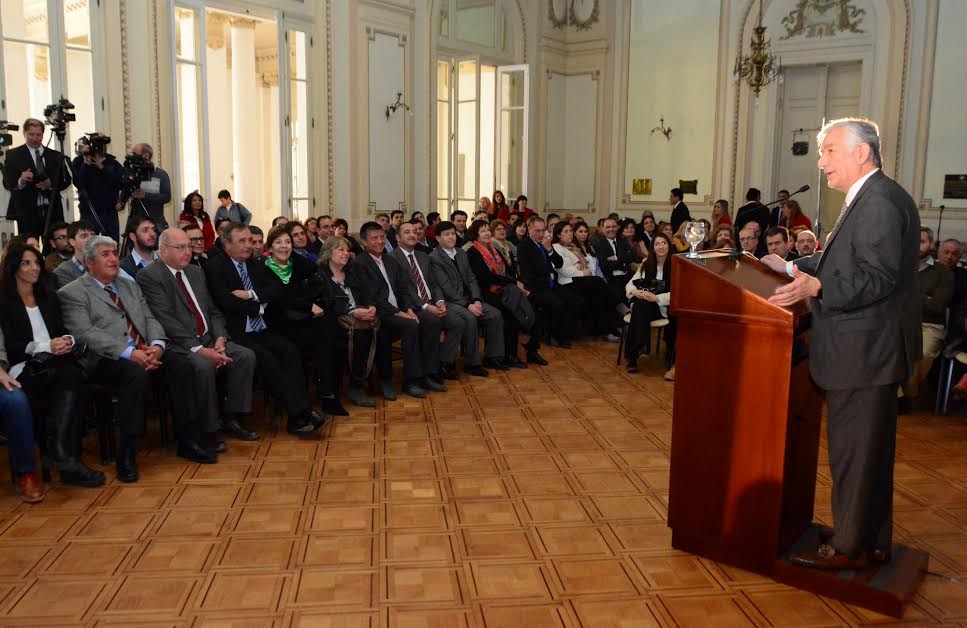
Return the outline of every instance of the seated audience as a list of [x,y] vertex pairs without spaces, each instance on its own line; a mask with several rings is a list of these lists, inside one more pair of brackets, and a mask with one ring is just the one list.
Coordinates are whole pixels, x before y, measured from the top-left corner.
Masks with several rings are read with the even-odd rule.
[[492,220],[500,220],[509,221],[512,213],[511,209],[506,200],[505,196],[501,190],[495,190],[491,196],[492,200],[492,211],[489,213]]
[[651,211],[644,211],[637,228],[638,232],[639,240],[650,250],[655,235],[658,231],[658,225]]
[[272,220],[270,228],[273,228],[279,226],[284,226],[288,224],[289,220],[286,216],[280,216],[282,215],[276,217]]
[[376,356],[383,397],[388,400],[396,400],[392,378],[391,345],[397,339],[401,340],[404,377],[402,391],[409,396],[420,398],[427,396],[425,390],[443,392],[447,390],[438,379],[440,364],[439,359],[441,320],[436,316],[419,308],[421,304],[411,287],[408,273],[396,259],[385,255],[385,235],[377,222],[367,222],[361,227],[360,236],[365,252],[356,256],[348,271],[348,284],[354,293],[361,295],[361,301],[375,305],[380,325]]
[[481,196],[478,202],[478,207],[477,212],[484,212],[487,216],[487,221],[491,220],[496,219],[494,212],[494,208],[490,198],[486,196]]
[[432,236],[426,235],[425,228],[422,222],[418,220],[410,220],[408,224],[412,224],[416,228],[417,242],[415,249],[429,255],[438,245],[438,241]]
[[726,241],[732,241],[732,229],[731,225],[719,224],[712,232],[710,248],[713,249],[721,249],[726,247],[722,244]]
[[805,257],[813,254],[819,249],[817,239],[814,233],[810,230],[805,230],[800,232],[796,239],[795,247],[799,257]]
[[201,229],[205,238],[205,250],[207,251],[212,247],[215,242],[216,234],[212,220],[204,208],[204,199],[197,190],[188,194],[184,200],[183,210],[179,217],[179,226],[183,222],[191,226]]
[[954,275],[948,267],[935,261],[931,254],[934,246],[933,230],[928,227],[920,227],[920,236],[918,278],[920,290],[922,321],[922,359],[915,365],[914,372],[902,387],[903,396],[899,399],[900,414],[908,414],[911,410],[912,403],[918,398],[920,386],[927,376],[935,358],[939,355],[944,346],[947,309],[954,294]]
[[513,215],[518,217],[516,222],[512,221],[508,223],[511,228],[511,232],[508,236],[508,240],[515,245],[519,247],[521,241],[527,234],[527,223],[518,214]]
[[53,272],[60,264],[71,259],[74,253],[69,243],[68,226],[67,222],[56,222],[50,228],[48,241],[50,249],[50,253],[45,257],[45,268],[48,274]]
[[[688,227],[690,221],[682,222],[671,239],[673,246],[673,253],[683,253],[691,250],[691,245],[687,240],[685,236],[685,231]],[[700,250],[697,247],[696,250]]]
[[782,215],[778,222],[778,226],[784,227],[791,230],[792,228],[802,226],[809,230],[813,228],[811,220],[803,213],[800,204],[794,199],[787,199],[781,206]]
[[312,253],[318,258],[319,252],[321,251],[322,243],[318,236],[318,220],[314,217],[308,217],[303,224],[307,237],[307,243],[306,250]]
[[396,234],[391,229],[390,218],[388,214],[382,213],[375,214],[375,220],[380,226],[383,229],[386,236],[386,252],[389,253],[397,246]]
[[951,238],[943,241],[938,249],[937,260],[952,271],[959,266],[960,261],[963,257],[963,246],[959,240]]
[[208,251],[208,253],[211,257],[224,251],[224,246],[219,234],[221,233],[225,226],[233,222],[227,218],[223,217],[215,220],[214,224],[215,228],[216,238],[212,246]]
[[416,220],[423,224],[425,229],[427,226],[427,221],[423,213],[417,210],[412,212],[411,215],[410,220]]
[[[490,226],[476,221],[468,230],[468,237],[474,245],[467,251],[468,262],[477,282],[482,300],[500,311],[503,319],[504,355],[503,364],[513,368],[526,368],[526,364],[519,359],[517,350],[520,331],[529,333],[534,323],[533,311],[527,300],[529,293],[517,279],[516,271],[493,242]],[[541,365],[548,365],[538,351],[540,345],[538,335],[532,333],[525,348],[528,361]]]
[[564,264],[561,256],[554,250],[552,242],[552,233],[545,231],[545,221],[539,217],[535,216],[527,221],[528,235],[521,240],[518,249],[520,272],[520,279],[530,293],[530,300],[538,314],[538,329],[549,329],[552,343],[566,349],[571,347],[571,341],[574,336],[577,316],[581,306],[581,298],[569,291],[561,289],[556,271]]
[[327,215],[324,215],[317,218],[317,232],[318,240],[320,243],[320,248],[325,245],[329,238],[333,236],[333,221],[331,217]]
[[611,217],[603,219],[601,226],[601,235],[592,241],[592,246],[597,255],[598,264],[613,296],[615,301],[624,302],[624,287],[631,272],[630,265],[637,260],[636,255],[629,245],[627,239],[619,236],[619,222]]
[[348,234],[348,222],[342,218],[338,218],[333,221],[333,235],[346,239],[350,244],[352,253],[354,257],[363,253],[363,246],[355,238]]
[[750,225],[739,231],[739,241],[742,251],[751,254],[755,256],[758,248],[758,236],[757,238],[754,226]]
[[[510,228],[506,222],[501,220],[495,220],[490,222],[488,226],[491,234],[491,240],[494,246],[498,248],[500,252],[508,263],[516,269],[517,265],[517,245],[508,238]],[[468,241],[469,239],[469,228],[468,230]]]
[[[504,347],[502,316],[498,308],[483,302],[479,286],[473,273],[466,251],[457,247],[457,239],[455,226],[442,221],[436,230],[440,245],[430,256],[431,271],[446,301],[447,317],[454,316],[459,322],[463,344],[464,371],[472,375],[487,376],[486,367],[498,370],[507,370],[503,363]],[[485,358],[481,361],[479,345],[479,330],[482,326],[484,332],[485,346]],[[452,364],[449,352],[444,350],[442,358],[446,364]],[[476,221],[478,234],[481,225],[486,225],[486,220]]]
[[29,397],[46,400],[49,404],[46,419],[48,441],[46,465],[60,471],[62,483],[88,487],[101,486],[105,481],[105,475],[82,464],[81,457],[86,405],[86,378],[75,347],[75,338],[69,335],[63,323],[60,300],[50,284],[39,250],[20,243],[10,243],[4,252],[0,270],[0,328],[3,332],[5,354],[14,364],[9,371],[9,376],[17,380]]
[[190,264],[202,268],[208,259],[207,254],[204,249],[204,237],[202,231],[196,227],[189,227],[183,231],[187,234],[191,252],[191,257]]
[[[455,227],[457,238],[456,248],[462,248],[467,242],[467,238],[466,234],[468,217],[466,213],[461,210],[456,210],[451,215],[451,223]],[[441,225],[437,224],[434,231],[434,237],[438,238],[440,226]]]
[[[617,314],[615,307],[619,301],[614,299],[606,281],[597,276],[588,255],[575,243],[573,227],[568,223],[562,221],[555,225],[552,238],[554,251],[561,257],[563,262],[557,273],[562,289],[571,291],[583,302],[582,311],[585,331],[606,341],[618,342],[619,338],[614,332],[617,324]],[[594,257],[590,256],[591,260],[597,261]]]
[[[183,356],[190,370],[189,385],[173,397],[174,423],[178,456],[201,463],[211,463],[217,461],[217,454],[226,451],[227,447],[217,439],[217,432],[238,433],[238,418],[252,412],[253,378],[256,362],[254,351],[229,340],[224,316],[213,302],[204,273],[200,267],[191,264],[192,246],[186,233],[179,229],[168,229],[159,236],[159,259],[139,273],[137,281],[149,306],[164,330],[168,341],[166,354]],[[224,385],[224,406],[220,414],[218,405],[219,395],[216,377],[222,373]]]
[[389,232],[392,236],[391,242],[396,242],[398,239],[399,230],[404,220],[404,212],[398,209],[390,212],[390,219]]
[[[300,349],[267,323],[265,316],[266,306],[280,297],[281,290],[270,268],[251,257],[251,232],[247,226],[233,223],[221,233],[226,252],[211,259],[204,268],[209,289],[216,305],[225,315],[227,332],[231,339],[255,352],[257,369],[267,390],[285,407],[288,415],[287,430],[298,434],[308,434],[320,428],[326,420],[313,410],[307,396]],[[259,435],[244,428],[236,421],[222,426],[226,435],[245,440],[257,440]]]
[[[226,189],[221,189],[217,196],[220,206],[216,211],[214,219],[217,224],[223,218],[230,222],[249,225],[252,218],[252,214],[243,204],[233,201],[230,192]],[[220,234],[220,230],[216,224],[216,231]]]
[[765,237],[768,253],[776,255],[782,259],[788,261],[792,261],[798,257],[795,251],[790,245],[788,232],[785,227],[779,226],[775,226],[769,228],[766,232]]
[[[579,218],[571,225],[574,232],[574,244],[584,256],[593,275],[605,279],[605,276],[602,270],[592,241],[590,228],[586,222]],[[613,296],[615,291],[611,291]]]
[[[376,318],[376,306],[362,300],[364,295],[358,291],[354,292],[346,282],[345,270],[351,259],[350,244],[343,238],[332,236],[327,239],[320,255],[320,273],[325,314],[331,320],[326,329],[333,334],[330,359],[321,362],[320,388],[319,395],[325,399],[331,397],[338,399],[339,387],[344,369],[349,368],[349,385],[347,396],[352,404],[359,407],[375,407],[375,403],[363,389],[371,367],[368,363],[374,336],[379,332],[371,327]],[[350,330],[340,325],[338,319],[345,316],[352,318],[354,328]],[[423,226],[417,221],[415,225]]]
[[[314,268],[318,262],[318,256],[308,249],[308,234],[304,226],[300,223],[296,221],[290,221],[285,228],[291,240],[292,253],[304,258]],[[266,241],[266,245],[271,248],[271,243]]]
[[435,237],[435,230],[437,225],[441,222],[442,218],[439,212],[431,212],[427,215],[426,224],[426,231],[427,235]]
[[119,276],[120,266],[116,244],[110,237],[93,236],[84,248],[86,273],[59,290],[65,327],[78,343],[87,347],[85,365],[91,381],[113,389],[118,399],[120,438],[116,466],[117,480],[127,483],[138,481],[138,471],[136,459],[137,439],[145,433],[145,399],[152,372],[161,371],[175,391],[184,373],[176,359],[172,365],[162,364],[170,358],[164,353],[167,339],[162,328],[148,306],[138,285]]
[[84,250],[88,241],[97,233],[93,225],[84,220],[79,220],[70,224],[68,228],[68,242],[74,254],[68,261],[57,266],[54,272],[57,288],[61,288],[82,275],[86,269],[84,262]]
[[[627,283],[626,288],[627,295],[632,304],[630,321],[626,335],[627,372],[636,372],[639,356],[650,356],[651,328],[652,321],[662,318],[669,319],[668,307],[670,302],[671,284],[671,241],[663,234],[656,236],[653,248],[654,253],[638,270]],[[665,380],[674,380],[674,355],[675,321],[671,318],[664,332],[667,348]]]
[[[512,213],[516,213],[520,215],[522,221],[526,222],[532,216],[536,215],[535,211],[527,206],[528,198],[524,195],[519,195],[516,199],[513,207],[511,210]],[[548,218],[550,221],[550,214]]]
[[559,214],[551,212],[547,214],[546,221],[546,229],[548,233],[553,233],[553,228],[557,223],[561,221]]
[[628,218],[619,222],[619,232],[622,238],[625,242],[629,251],[634,255],[634,260],[631,264],[637,264],[644,260],[648,255],[648,248],[637,236],[636,225],[632,219]]
[[721,226],[732,226],[733,222],[729,210],[729,202],[725,199],[719,199],[713,204],[712,218],[708,232],[715,232]]
[[34,450],[33,418],[29,400],[20,383],[6,372],[9,368],[2,331],[0,327],[0,424],[5,435],[10,467],[16,483],[18,492],[25,503],[37,503],[43,500],[46,494],[46,487],[37,474]]
[[264,234],[261,228],[250,224],[249,229],[251,236],[251,259],[260,259],[265,256],[264,243]]
[[14,236],[9,240],[8,245],[13,244],[23,244],[39,251],[41,248],[39,236],[32,234],[19,234]]
[[154,220],[150,217],[142,213],[131,216],[127,222],[124,234],[129,252],[120,262],[121,269],[125,271],[131,278],[136,278],[139,272],[157,258],[157,233]]

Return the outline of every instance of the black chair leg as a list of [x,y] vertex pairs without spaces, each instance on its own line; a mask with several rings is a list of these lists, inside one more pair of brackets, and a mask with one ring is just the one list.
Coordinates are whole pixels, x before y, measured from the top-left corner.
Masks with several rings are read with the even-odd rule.
[[946,357],[942,357],[939,383],[935,405],[935,415],[942,416],[946,416],[948,411],[948,407],[953,375],[955,360]]
[[625,333],[627,325],[622,324],[619,335],[619,340],[617,349],[617,353],[616,366],[620,366],[624,347]]

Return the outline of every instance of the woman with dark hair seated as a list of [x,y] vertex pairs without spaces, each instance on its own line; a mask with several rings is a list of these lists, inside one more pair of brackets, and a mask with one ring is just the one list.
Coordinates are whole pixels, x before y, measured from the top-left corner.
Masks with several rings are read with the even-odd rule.
[[[362,247],[357,240],[348,234],[348,224],[346,220],[341,218],[338,218],[332,222],[333,228],[333,235],[343,238],[347,241],[350,246],[350,250],[353,257],[363,253]],[[414,212],[415,214],[419,212]]]
[[74,338],[67,334],[61,315],[60,301],[50,286],[40,251],[23,244],[15,244],[7,247],[0,264],[0,318],[8,360],[13,364],[9,374],[20,383],[30,398],[42,398],[50,404],[46,419],[48,438],[47,465],[59,471],[62,483],[90,487],[99,486],[105,482],[104,473],[86,467],[81,461],[86,385],[85,373],[78,361]]
[[[351,259],[350,245],[346,239],[334,236],[328,239],[320,252],[319,273],[321,280],[321,299],[324,305],[330,341],[329,348],[331,359],[327,361],[327,368],[331,369],[331,374],[325,381],[332,382],[331,394],[337,396],[344,369],[349,368],[349,387],[347,395],[352,404],[359,407],[375,407],[375,403],[363,389],[369,374],[367,365],[375,331],[369,328],[376,319],[376,310],[373,304],[364,302],[365,295],[355,293],[346,283],[345,270]],[[345,329],[340,322],[340,317],[350,317],[354,322],[354,330]],[[348,355],[350,339],[353,347],[352,356]]]
[[650,352],[652,321],[668,320],[664,334],[667,350],[665,380],[674,380],[674,356],[675,320],[670,318],[668,313],[671,291],[671,271],[672,249],[671,239],[664,233],[657,233],[653,242],[653,253],[639,268],[626,285],[626,295],[631,302],[631,318],[626,334],[627,372],[636,372],[639,355],[649,356]]
[[[469,263],[479,285],[482,299],[487,303],[501,310],[504,322],[505,365],[515,368],[527,368],[526,364],[517,357],[520,331],[529,331],[529,327],[525,329],[512,312],[505,305],[501,293],[506,286],[514,286],[520,290],[525,297],[528,293],[522,283],[517,280],[514,268],[493,243],[490,226],[483,220],[473,222],[467,231],[468,240],[472,243],[467,252]],[[538,354],[539,340],[536,334],[532,334],[525,348],[529,361],[546,366],[546,361]]]
[[315,385],[325,414],[344,416],[348,414],[332,391],[331,373],[327,363],[331,361],[330,350],[323,306],[317,302],[321,291],[319,278],[315,267],[304,257],[294,254],[288,225],[279,225],[271,229],[265,239],[265,247],[268,254],[264,261],[271,274],[279,283],[279,295],[268,304],[265,311],[265,318],[271,328],[279,331],[319,366],[319,378]]
[[597,259],[585,254],[584,250],[575,242],[574,229],[568,222],[560,221],[553,227],[553,249],[563,258],[563,265],[557,271],[558,279],[561,286],[572,291],[582,300],[583,325],[586,332],[607,341],[618,342],[619,338],[614,334],[617,323],[616,302],[605,280],[596,274]]
[[620,228],[619,233],[625,240],[629,249],[635,256],[635,263],[641,263],[648,255],[648,248],[638,236],[637,225],[631,218],[625,218],[619,224]]

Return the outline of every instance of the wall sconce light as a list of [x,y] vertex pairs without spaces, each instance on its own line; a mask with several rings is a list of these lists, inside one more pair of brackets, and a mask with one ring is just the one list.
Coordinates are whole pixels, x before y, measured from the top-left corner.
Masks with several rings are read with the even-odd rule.
[[657,131],[661,132],[666,138],[666,140],[670,141],[670,136],[673,130],[669,127],[665,127],[663,115],[660,118],[660,125],[654,128],[650,131],[650,135],[654,134]]
[[385,108],[385,116],[387,120],[396,113],[398,109],[403,108],[411,117],[414,115],[409,105],[402,101],[402,93],[398,91],[395,102]]

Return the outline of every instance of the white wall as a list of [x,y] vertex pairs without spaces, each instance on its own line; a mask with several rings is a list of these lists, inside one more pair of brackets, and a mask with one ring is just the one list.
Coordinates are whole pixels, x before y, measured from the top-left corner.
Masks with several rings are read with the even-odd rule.
[[587,211],[588,205],[594,203],[596,122],[598,84],[589,73],[570,76],[550,72],[547,81],[547,149],[545,183],[545,203],[549,210]]
[[402,107],[387,119],[385,114],[387,105],[394,103],[397,93],[406,93],[404,82],[404,51],[397,36],[376,33],[369,45],[369,97],[368,110],[369,132],[369,188],[368,203],[375,203],[377,211],[387,212],[397,208],[399,202],[405,202],[405,177],[404,126],[409,114]]

